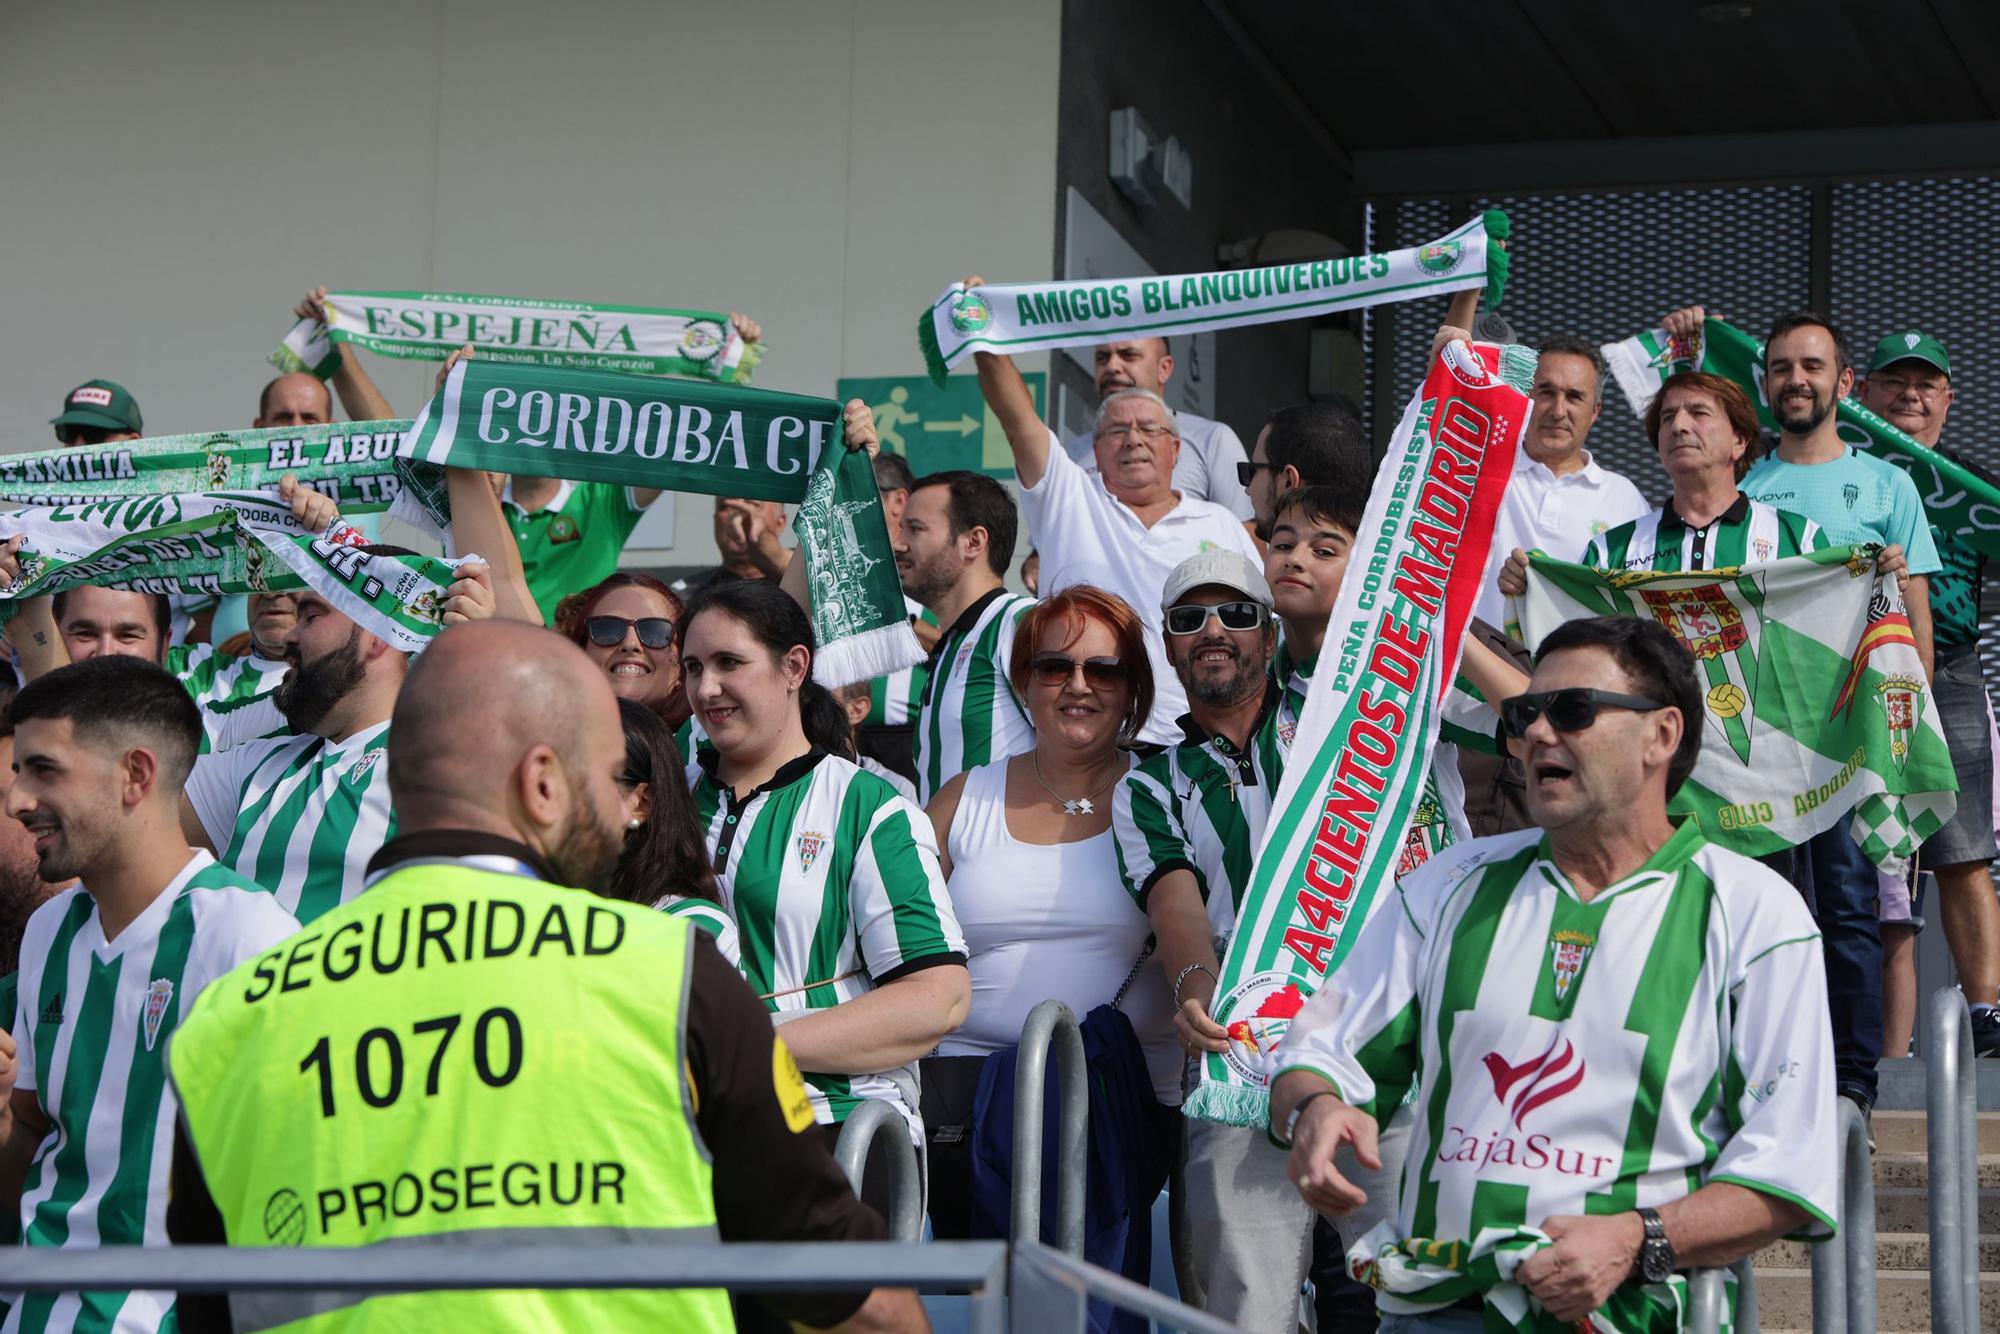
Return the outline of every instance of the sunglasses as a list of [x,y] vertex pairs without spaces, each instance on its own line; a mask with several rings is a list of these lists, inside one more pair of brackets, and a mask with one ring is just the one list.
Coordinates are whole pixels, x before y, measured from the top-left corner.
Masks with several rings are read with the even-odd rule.
[[1509,737],[1521,739],[1537,719],[1546,716],[1552,728],[1561,733],[1584,731],[1594,724],[1601,710],[1611,708],[1638,711],[1655,711],[1669,706],[1648,698],[1588,688],[1568,688],[1538,693],[1526,693],[1503,700],[1499,708],[1503,725]]
[[601,615],[588,618],[585,623],[585,630],[590,642],[597,646],[608,648],[622,644],[629,630],[636,628],[639,643],[647,649],[658,650],[668,647],[673,639],[674,621],[663,617],[648,617],[635,620],[617,616]]
[[1052,686],[1067,685],[1080,667],[1086,682],[1092,688],[1105,689],[1123,685],[1129,680],[1129,668],[1122,660],[1108,657],[1093,657],[1079,661],[1065,654],[1051,652],[1038,654],[1031,660],[1031,670],[1037,683]]
[[1253,601],[1237,601],[1217,605],[1181,604],[1165,609],[1164,622],[1167,633],[1177,636],[1190,636],[1202,632],[1211,614],[1218,619],[1225,630],[1239,632],[1255,630],[1264,624],[1267,613],[1262,605]]
[[1275,469],[1276,465],[1266,462],[1257,462],[1242,460],[1235,464],[1239,484],[1247,489],[1253,482],[1257,471],[1261,469]]
[[112,433],[109,428],[69,425],[58,429],[57,436],[59,443],[68,446],[104,444],[108,441]]

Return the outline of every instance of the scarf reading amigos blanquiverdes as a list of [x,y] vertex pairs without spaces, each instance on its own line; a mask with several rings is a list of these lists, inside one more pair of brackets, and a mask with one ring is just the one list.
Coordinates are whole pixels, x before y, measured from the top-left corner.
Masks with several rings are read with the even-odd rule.
[[970,290],[955,282],[918,320],[918,340],[931,377],[941,384],[950,370],[976,351],[1009,354],[1296,319],[1485,286],[1489,305],[1500,301],[1507,273],[1507,253],[1490,243],[1510,234],[1505,212],[1490,210],[1430,244],[1383,253],[1203,274],[984,285]]
[[402,449],[415,462],[532,476],[799,504],[793,525],[811,589],[812,617],[819,642],[814,678],[829,688],[882,675],[922,661],[922,650],[909,624],[869,455],[844,447],[840,406],[832,400],[682,380],[468,360],[459,362],[416,421]]
[[1212,1013],[1230,1037],[1226,1052],[1205,1054],[1185,1113],[1244,1127],[1266,1124],[1273,1049],[1327,974],[1344,959],[1373,905],[1393,887],[1410,822],[1424,793],[1441,714],[1490,556],[1492,531],[1527,422],[1534,355],[1525,348],[1452,343],[1443,348],[1407,408],[1376,477],[1342,585],[1219,979]]
[[746,383],[762,355],[762,344],[744,344],[723,313],[452,293],[376,291],[329,293],[325,299],[326,321],[299,319],[268,359],[286,372],[309,371],[325,380],[337,366],[334,342],[351,343],[389,357],[441,361],[468,343],[491,361],[655,375],[702,377],[729,383]]

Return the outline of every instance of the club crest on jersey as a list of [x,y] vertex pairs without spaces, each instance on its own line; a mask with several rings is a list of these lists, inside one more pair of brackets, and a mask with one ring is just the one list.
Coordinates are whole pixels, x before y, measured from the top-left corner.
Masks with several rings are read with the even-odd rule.
[[165,1015],[174,993],[174,983],[167,978],[156,978],[149,984],[142,1013],[142,1029],[146,1050],[150,1052],[154,1050]]
[[1761,537],[1753,539],[1754,559],[1761,562],[1771,559],[1774,551],[1774,545],[1771,539]]
[[385,750],[377,749],[366,752],[348,773],[347,780],[352,785],[360,785],[375,764],[386,754]]
[[825,842],[825,836],[817,832],[802,832],[797,839],[797,849],[802,870],[809,870],[818,856]]
[[1551,937],[1551,964],[1554,980],[1554,994],[1558,1002],[1564,1001],[1573,987],[1594,947],[1594,937],[1587,933],[1574,930],[1557,930]]

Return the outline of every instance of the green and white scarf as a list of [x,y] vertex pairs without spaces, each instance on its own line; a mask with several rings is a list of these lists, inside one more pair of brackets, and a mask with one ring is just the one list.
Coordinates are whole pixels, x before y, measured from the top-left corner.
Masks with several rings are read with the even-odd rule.
[[[1836,404],[1836,427],[1844,442],[1907,471],[1915,483],[1930,521],[1991,559],[2000,559],[2000,485],[1917,441],[1849,396]],[[1733,381],[1748,393],[1766,429],[1777,430],[1763,389],[1763,342],[1717,318],[1704,321],[1703,337],[1692,343],[1671,339],[1664,329],[1655,329],[1601,348],[1615,378],[1637,413],[1643,417],[1664,381],[1677,370],[1700,369]]]
[[343,514],[384,512],[402,500],[399,512],[431,536],[441,538],[449,518],[443,471],[398,457],[398,449],[409,422],[375,421],[169,436],[0,456],[0,503],[26,507],[74,506],[127,497],[153,500],[215,492],[277,494],[281,478],[288,473],[334,499]]
[[0,512],[0,541],[25,534],[17,582],[0,592],[0,624],[12,618],[23,599],[54,594],[88,583],[154,593],[219,595],[311,588],[364,628],[404,652],[419,652],[442,626],[444,594],[464,561],[416,556],[371,555],[361,548],[362,534],[343,522],[321,537],[302,532],[287,503],[254,493],[209,493],[119,498],[75,506],[29,507]]
[[953,283],[918,320],[918,337],[930,376],[941,384],[950,370],[976,351],[1010,354],[1303,318],[1487,286],[1489,305],[1500,302],[1507,269],[1506,251],[1489,243],[1509,236],[1505,212],[1491,210],[1426,246],[1319,261],[1190,275],[987,285],[971,290]]
[[575,369],[593,369],[650,375],[698,376],[730,383],[747,383],[762,354],[762,344],[745,344],[724,313],[450,293],[386,292],[330,292],[325,300],[326,322],[301,318],[268,359],[286,372],[308,371],[327,379],[336,367],[334,343],[349,343],[394,358],[441,361],[468,343],[488,360]]
[[1695,816],[1708,840],[1748,856],[1763,856],[1804,842],[1853,809],[1852,834],[1870,860],[1894,873],[1956,810],[1955,770],[1895,578],[1875,569],[1875,546],[1833,547],[1769,563],[1688,573],[1595,570],[1532,554],[1526,595],[1510,602],[1530,649],[1568,620],[1609,615],[1634,615],[1666,626],[1694,655],[1704,699],[1699,725],[1704,734],[1693,772],[1669,804],[1672,814]]
[[1376,898],[1391,887],[1408,852],[1406,834],[1425,797],[1441,712],[1490,557],[1492,533],[1527,421],[1534,355],[1526,349],[1451,343],[1441,352],[1406,410],[1375,480],[1359,532],[1364,535],[1348,565],[1218,983],[1214,1019],[1229,1033],[1229,1050],[1202,1057],[1199,1082],[1183,1105],[1188,1115],[1255,1127],[1268,1120],[1268,1081],[1274,1048],[1305,1001],[1347,954]]
[[635,487],[800,504],[793,524],[809,580],[819,649],[814,677],[829,688],[898,671],[925,658],[908,620],[872,465],[865,452],[844,448],[840,405],[830,400],[671,379],[493,363],[474,358],[455,365],[440,392],[425,406],[403,447],[406,455],[427,464]]

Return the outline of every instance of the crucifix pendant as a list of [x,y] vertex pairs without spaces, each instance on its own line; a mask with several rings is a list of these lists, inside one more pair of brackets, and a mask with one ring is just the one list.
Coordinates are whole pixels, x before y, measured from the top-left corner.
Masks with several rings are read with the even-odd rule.
[[1085,815],[1094,813],[1094,807],[1090,799],[1085,798],[1065,799],[1063,805],[1065,815]]

